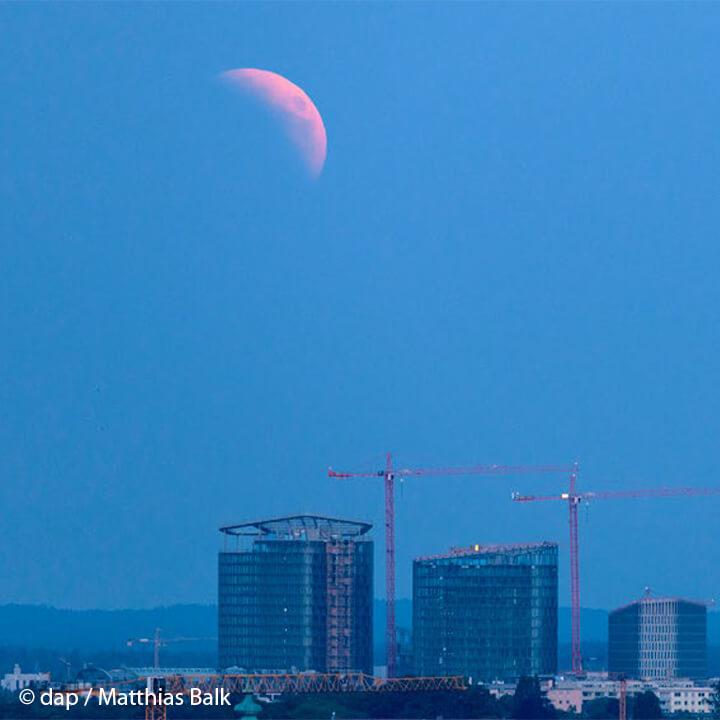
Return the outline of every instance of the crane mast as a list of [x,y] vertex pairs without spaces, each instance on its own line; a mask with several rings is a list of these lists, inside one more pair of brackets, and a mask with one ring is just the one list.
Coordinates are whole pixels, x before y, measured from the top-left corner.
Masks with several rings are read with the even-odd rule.
[[388,677],[394,677],[397,665],[397,643],[395,615],[395,553],[394,512],[394,478],[392,468],[392,459],[391,454],[387,452],[384,480],[385,508],[385,539],[386,587],[386,638],[387,672]]
[[395,677],[397,666],[397,642],[395,612],[395,528],[394,483],[396,478],[432,476],[451,476],[474,475],[500,476],[524,474],[563,473],[577,473],[577,463],[570,465],[513,465],[493,464],[451,467],[425,468],[394,468],[391,452],[387,453],[384,469],[367,472],[339,472],[329,468],[328,476],[335,479],[370,478],[382,478],[384,486],[385,514],[385,576],[387,610],[386,621],[386,651],[387,673],[388,678]]
[[574,499],[576,495],[577,469],[577,463],[569,477],[570,494],[573,499],[568,504],[569,518],[571,573],[571,660],[573,671],[577,673],[582,673],[582,658],[580,634],[580,598],[578,550],[578,502]]
[[576,487],[577,479],[577,465],[569,475],[569,488],[567,492],[555,495],[522,495],[516,492],[512,494],[512,500],[520,503],[552,501],[564,501],[568,502],[569,522],[569,541],[571,601],[572,673],[583,674],[583,668],[581,646],[580,615],[579,537],[578,526],[578,507],[583,502],[588,503],[592,500],[605,499],[642,499],[660,497],[703,496],[720,496],[720,488],[708,487],[663,487],[594,492],[595,491],[578,492]]

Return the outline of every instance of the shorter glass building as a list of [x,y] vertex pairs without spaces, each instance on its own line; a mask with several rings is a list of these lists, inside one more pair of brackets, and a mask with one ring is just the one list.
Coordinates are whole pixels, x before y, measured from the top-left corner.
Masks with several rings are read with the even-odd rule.
[[219,664],[222,669],[235,666],[252,672],[331,671],[372,671],[372,623],[373,543],[366,538],[371,524],[310,515],[300,515],[220,528],[225,538],[225,547],[219,554]]
[[543,542],[532,544],[480,546],[453,550],[448,554],[415,559],[413,567],[413,640],[415,672],[420,675],[464,675],[479,681],[512,679],[524,675],[550,675],[557,671],[558,549],[555,543]]
[[674,678],[702,678],[707,676],[707,610],[705,604],[676,598],[653,597],[649,595],[613,611],[609,614],[609,672],[633,678],[656,680]]

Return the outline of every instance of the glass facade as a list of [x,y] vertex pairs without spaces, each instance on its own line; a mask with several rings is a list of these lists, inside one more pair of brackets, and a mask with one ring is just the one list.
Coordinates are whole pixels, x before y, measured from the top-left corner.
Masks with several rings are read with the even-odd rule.
[[251,671],[313,671],[324,672],[351,670],[372,672],[372,614],[373,542],[337,536],[308,538],[305,533],[293,538],[258,536],[247,549],[219,552],[219,663],[222,668],[236,666]]
[[610,672],[630,678],[640,678],[639,662],[640,604],[635,603],[629,606],[610,613],[609,620],[608,668]]
[[421,675],[440,675],[463,674],[479,681],[516,678],[522,675],[555,674],[557,663],[558,548],[554,542],[511,546],[478,546],[436,557],[415,559],[413,570],[413,640],[415,672]]
[[638,601],[609,613],[609,671],[633,678],[649,679],[686,678],[704,678],[707,673],[707,654],[706,633],[707,613],[705,605],[676,598],[661,598],[645,597]]

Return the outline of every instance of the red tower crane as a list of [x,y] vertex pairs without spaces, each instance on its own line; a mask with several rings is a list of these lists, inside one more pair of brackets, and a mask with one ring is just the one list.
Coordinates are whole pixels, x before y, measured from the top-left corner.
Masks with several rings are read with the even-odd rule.
[[511,498],[516,502],[552,501],[556,500],[567,501],[569,514],[570,553],[572,667],[572,673],[579,674],[583,673],[580,632],[580,598],[579,573],[578,506],[584,501],[588,504],[591,500],[609,499],[720,495],[720,488],[666,487],[611,491],[589,492],[578,493],[576,489],[577,469],[570,474],[570,483],[568,492],[557,495],[536,496],[513,493]]
[[525,474],[558,473],[577,474],[577,465],[503,465],[495,464],[458,467],[424,468],[411,468],[394,469],[391,454],[387,452],[385,468],[380,470],[367,472],[338,472],[330,468],[328,472],[329,477],[338,479],[361,478],[382,478],[384,482],[385,504],[385,557],[387,614],[386,619],[386,643],[387,673],[388,677],[394,677],[397,663],[397,652],[395,622],[395,555],[394,482],[395,478],[430,476],[469,475],[474,474],[495,476]]
[[625,676],[621,676],[619,683],[619,720],[627,720],[627,680]]

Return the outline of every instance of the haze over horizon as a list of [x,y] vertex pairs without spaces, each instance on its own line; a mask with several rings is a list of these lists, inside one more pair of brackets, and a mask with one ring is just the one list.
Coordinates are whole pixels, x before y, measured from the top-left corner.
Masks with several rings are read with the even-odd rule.
[[[0,502],[6,510],[0,568],[0,603],[35,603],[78,608],[113,608],[216,601],[219,524],[311,511],[366,519],[376,526],[376,596],[383,591],[383,500],[380,480],[329,480],[326,470],[380,469],[389,449],[400,466],[424,467],[494,463],[581,463],[580,490],[718,484],[713,461],[720,432],[718,365],[720,126],[720,7],[691,5],[455,4],[1,5],[0,91],[0,263],[0,330],[6,341],[0,388]],[[598,501],[580,513],[581,606],[611,608],[639,597],[646,585],[657,593],[707,599],[718,596],[718,498]],[[568,606],[567,509],[563,503],[513,504],[509,493],[562,493],[565,476],[508,478],[448,477],[411,479],[396,488],[398,597],[411,596],[411,558],[473,543],[555,540],[560,544],[560,605]],[[261,109],[222,90],[217,74],[236,67],[268,68],[302,87],[317,106],[327,129],[327,161],[317,182],[298,171],[296,154]]]

